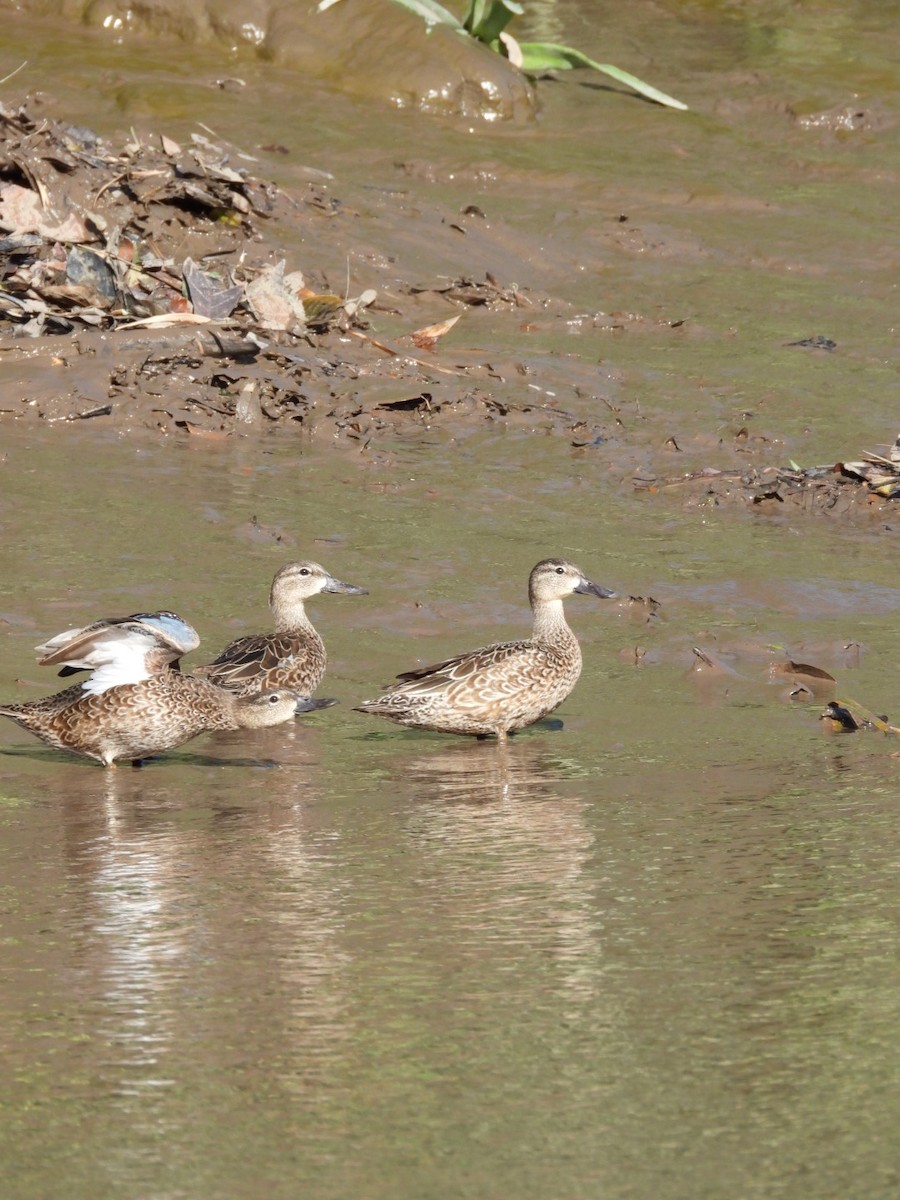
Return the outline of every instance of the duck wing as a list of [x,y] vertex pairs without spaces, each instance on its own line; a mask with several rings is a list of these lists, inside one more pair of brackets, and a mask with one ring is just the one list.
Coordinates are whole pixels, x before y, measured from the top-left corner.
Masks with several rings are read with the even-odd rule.
[[522,640],[495,644],[398,675],[396,684],[387,690],[389,695],[400,693],[408,695],[427,696],[459,688],[470,689],[484,695],[504,696],[532,684],[547,671],[553,671],[555,664],[555,657],[551,649],[531,641]]
[[[38,661],[39,665],[60,667],[59,675],[69,675],[82,670],[95,670],[118,660],[123,663],[131,648],[137,655],[139,646],[144,646],[149,654],[150,673],[163,669],[196,648],[200,640],[195,630],[182,618],[167,610],[99,620],[80,628],[64,631],[35,648],[42,656]],[[135,678],[123,682],[137,682]]]
[[173,638],[159,629],[139,621],[101,622],[59,635],[39,648],[45,651],[38,664],[61,667],[66,674],[81,670],[93,671],[90,679],[82,685],[84,693],[97,694],[117,685],[137,683],[168,670],[170,666],[185,650],[183,640]]
[[245,687],[258,685],[260,678],[265,676],[268,687],[291,685],[307,666],[318,665],[318,646],[314,641],[296,633],[276,634],[247,635],[230,643],[213,662],[197,670],[220,686],[230,690],[240,691]]

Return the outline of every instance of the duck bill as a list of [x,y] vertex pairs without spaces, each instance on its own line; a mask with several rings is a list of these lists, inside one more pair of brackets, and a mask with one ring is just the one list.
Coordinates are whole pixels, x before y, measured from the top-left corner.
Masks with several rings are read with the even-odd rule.
[[323,586],[322,590],[326,592],[333,593],[355,595],[368,595],[368,590],[364,588],[332,578],[329,578],[328,582]]
[[573,591],[577,594],[594,595],[601,598],[614,598],[616,595],[615,591],[611,590],[586,579],[582,579],[579,584]]
[[337,699],[324,698],[298,697],[295,709],[295,715],[317,711],[334,705],[338,703]]

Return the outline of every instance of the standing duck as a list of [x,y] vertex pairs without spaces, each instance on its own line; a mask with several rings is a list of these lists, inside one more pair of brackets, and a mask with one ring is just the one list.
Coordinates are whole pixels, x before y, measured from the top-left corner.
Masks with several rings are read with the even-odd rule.
[[247,699],[235,696],[203,680],[172,670],[170,664],[200,641],[192,627],[174,614],[164,613],[101,621],[77,630],[66,631],[38,648],[43,654],[40,663],[74,670],[91,669],[90,678],[51,696],[20,704],[0,705],[0,715],[7,716],[54,748],[70,751],[110,766],[118,759],[139,760],[176,747],[206,731],[264,727],[284,722],[311,705],[286,689],[266,691]]
[[381,716],[406,726],[483,737],[494,735],[503,743],[508,735],[545,717],[572,692],[581,672],[582,658],[578,641],[565,620],[563,600],[573,593],[609,598],[615,593],[588,580],[578,567],[563,559],[551,558],[540,561],[530,572],[528,588],[533,617],[531,639],[496,643],[445,661],[398,675],[398,683],[376,699],[362,704],[354,710]]
[[230,643],[213,662],[196,670],[218,686],[238,695],[251,695],[267,688],[287,688],[305,697],[311,696],[324,676],[327,660],[324,644],[305,612],[305,601],[322,592],[356,595],[368,595],[366,589],[336,579],[314,561],[288,563],[275,575],[268,600],[274,617],[275,630],[271,633],[244,636]]

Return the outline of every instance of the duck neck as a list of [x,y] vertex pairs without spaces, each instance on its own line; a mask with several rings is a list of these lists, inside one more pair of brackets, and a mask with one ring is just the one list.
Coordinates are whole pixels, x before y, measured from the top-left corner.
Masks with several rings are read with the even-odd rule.
[[533,627],[532,636],[533,640],[556,644],[571,642],[577,642],[565,618],[563,600],[554,600],[532,601],[533,617]]
[[313,627],[305,611],[304,603],[301,599],[288,602],[273,600],[271,604],[274,619],[275,631],[279,633],[297,630],[314,631]]

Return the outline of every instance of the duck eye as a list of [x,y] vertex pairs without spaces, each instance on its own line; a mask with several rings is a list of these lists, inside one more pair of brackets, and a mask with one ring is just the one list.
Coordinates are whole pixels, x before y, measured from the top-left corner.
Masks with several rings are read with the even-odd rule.
[[565,568],[559,565],[556,569],[556,573],[559,575],[563,575],[565,572]]
[[311,572],[306,568],[301,568],[299,572],[300,576],[309,576]]
[[269,698],[269,703],[274,705],[280,702],[281,698],[279,693],[275,692]]

